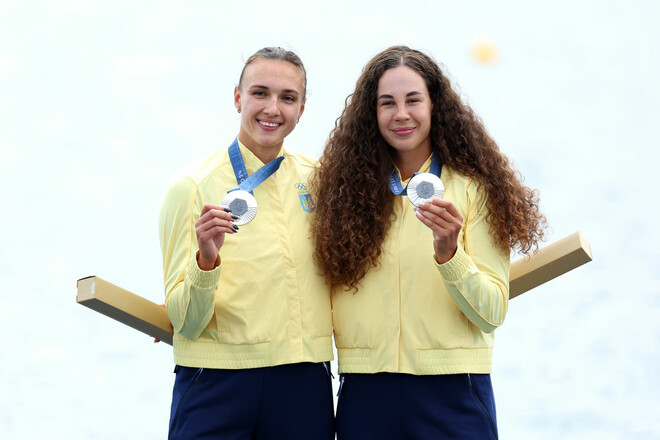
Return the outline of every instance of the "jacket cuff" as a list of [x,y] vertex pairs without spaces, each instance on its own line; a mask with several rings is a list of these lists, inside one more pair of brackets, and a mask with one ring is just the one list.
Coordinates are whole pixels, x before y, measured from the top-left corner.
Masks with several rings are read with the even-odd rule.
[[205,271],[199,268],[197,261],[197,254],[192,256],[186,270],[186,275],[191,285],[202,288],[210,288],[215,286],[219,282],[221,270],[220,260],[220,256],[217,257],[215,264],[215,268],[209,271]]
[[460,245],[458,246],[455,255],[450,260],[440,265],[434,257],[433,259],[436,267],[445,281],[452,282],[460,280],[467,273],[471,270],[473,263],[471,258]]

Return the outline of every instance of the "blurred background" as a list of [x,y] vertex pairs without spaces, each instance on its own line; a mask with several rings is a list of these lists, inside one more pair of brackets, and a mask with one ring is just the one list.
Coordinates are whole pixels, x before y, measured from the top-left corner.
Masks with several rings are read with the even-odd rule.
[[5,330],[0,359],[0,436],[4,439],[166,439],[173,374],[172,348],[75,303],[77,279],[93,274],[155,302],[164,301],[161,258],[157,234],[157,213],[170,177],[183,166],[233,141],[240,123],[231,99],[244,59],[263,46],[278,45],[298,52],[308,70],[308,102],[299,126],[286,141],[287,147],[317,157],[363,66],[374,54],[391,45],[404,44],[425,51],[445,66],[455,85],[532,187],[540,189],[543,210],[550,223],[549,243],[579,230],[591,244],[594,261],[511,301],[506,323],[497,331],[493,375],[501,439],[659,439],[659,410],[660,266],[657,183],[660,94],[658,57],[660,4],[654,0],[529,2],[520,0],[308,2],[297,0],[233,2],[47,0],[37,1],[0,0],[0,277],[0,323]]

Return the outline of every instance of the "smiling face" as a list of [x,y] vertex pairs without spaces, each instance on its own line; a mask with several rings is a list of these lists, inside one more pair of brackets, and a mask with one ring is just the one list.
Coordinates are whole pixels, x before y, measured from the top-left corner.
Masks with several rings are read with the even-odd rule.
[[265,163],[275,158],[281,147],[284,139],[295,127],[304,109],[304,74],[299,68],[287,61],[258,59],[246,66],[241,83],[235,88],[234,95],[235,105],[241,113],[241,125],[238,138],[252,152]]
[[379,80],[377,91],[377,117],[380,133],[385,140],[395,151],[395,162],[400,168],[420,167],[432,152],[430,139],[431,117],[432,104],[425,81],[416,71],[405,65],[386,70]]

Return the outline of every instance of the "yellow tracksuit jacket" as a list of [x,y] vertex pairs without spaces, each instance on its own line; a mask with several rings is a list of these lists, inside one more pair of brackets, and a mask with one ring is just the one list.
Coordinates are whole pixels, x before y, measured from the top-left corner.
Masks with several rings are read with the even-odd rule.
[[[335,340],[338,351],[340,373],[398,372],[419,375],[467,373],[490,373],[494,329],[503,322],[507,308],[508,294],[509,256],[501,253],[492,243],[485,218],[487,211],[484,195],[470,179],[444,166],[441,175],[445,190],[444,198],[452,202],[465,219],[458,240],[458,249],[452,260],[440,265],[434,261],[432,231],[416,218],[412,204],[404,197],[397,197],[394,206],[395,219],[384,241],[380,267],[370,270],[361,282],[357,294],[335,288],[332,298]],[[430,157],[420,171],[429,171]]]
[[[197,242],[194,224],[199,217],[204,203],[220,204],[227,191],[238,185],[226,148],[222,149],[188,170],[171,185],[164,199],[159,218],[159,229],[163,260],[167,312],[174,328],[174,359],[176,364],[193,367],[237,369],[259,367],[301,362],[321,362],[333,359],[330,292],[312,259],[313,249],[308,230],[309,216],[314,207],[307,189],[307,177],[317,163],[301,155],[281,149],[285,158],[278,171],[256,188],[254,194],[258,204],[257,217],[234,234],[227,234],[220,252],[221,265],[212,271],[201,271],[196,262]],[[248,174],[252,174],[264,164],[243,145],[238,143]]]

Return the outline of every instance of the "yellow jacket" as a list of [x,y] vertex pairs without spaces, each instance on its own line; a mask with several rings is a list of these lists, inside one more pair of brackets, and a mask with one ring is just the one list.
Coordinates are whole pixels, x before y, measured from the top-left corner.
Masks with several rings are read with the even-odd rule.
[[[333,359],[330,292],[312,259],[313,248],[308,233],[309,212],[314,208],[306,186],[308,175],[316,165],[315,161],[283,149],[280,153],[286,156],[279,170],[254,190],[258,211],[256,218],[240,228],[238,234],[228,234],[220,251],[221,265],[212,271],[202,271],[196,264],[197,242],[194,224],[200,215],[204,202],[219,204],[227,191],[238,185],[226,148],[222,149],[195,166],[172,184],[163,201],[159,218],[159,229],[163,260],[167,311],[174,328],[174,359],[176,364],[193,367],[239,369],[302,362],[321,362]],[[247,170],[250,175],[264,164],[244,146],[238,143]]]
[[[508,297],[509,256],[501,253],[492,243],[485,218],[487,211],[484,195],[470,179],[444,166],[441,175],[445,190],[444,198],[452,202],[465,219],[458,240],[458,251],[449,262],[439,265],[434,261],[432,231],[416,218],[412,204],[404,197],[397,197],[393,208],[396,217],[384,241],[380,267],[370,270],[361,282],[357,294],[336,288],[332,298],[335,339],[338,351],[340,373],[400,372],[419,375],[469,373],[490,373],[494,329],[502,323],[506,313]],[[431,158],[420,169],[428,172]]]

